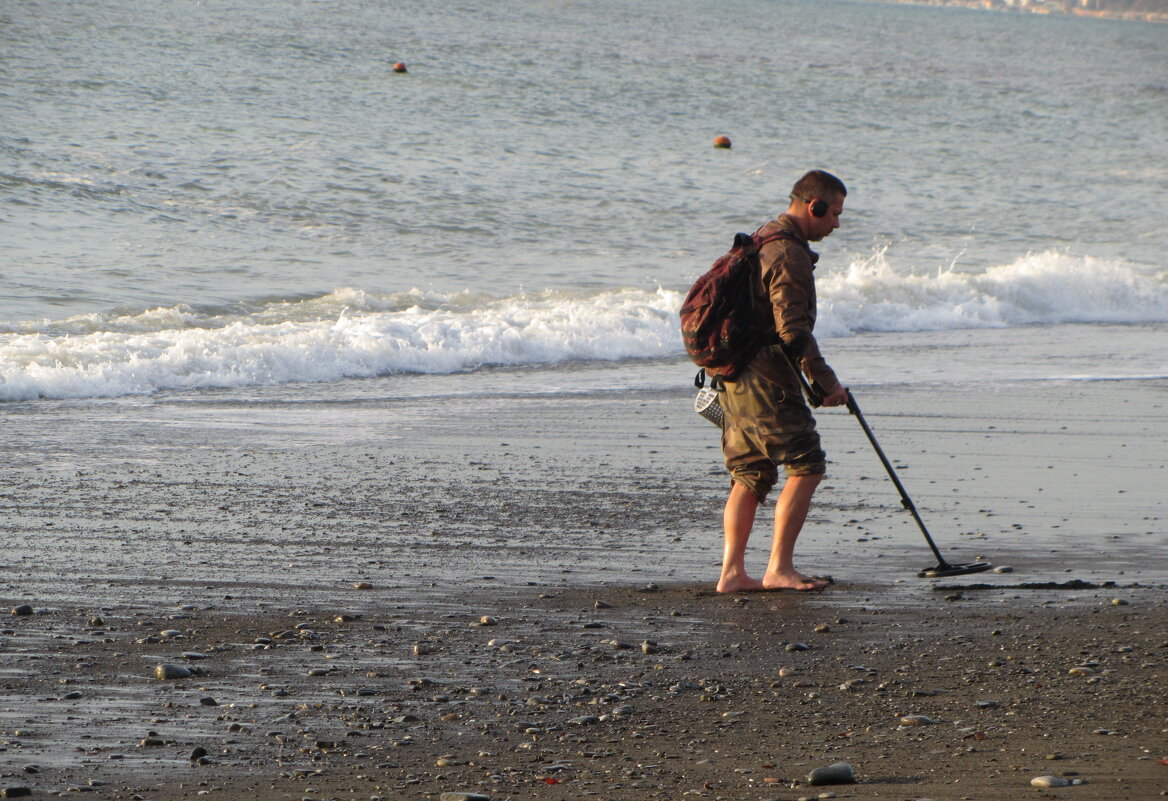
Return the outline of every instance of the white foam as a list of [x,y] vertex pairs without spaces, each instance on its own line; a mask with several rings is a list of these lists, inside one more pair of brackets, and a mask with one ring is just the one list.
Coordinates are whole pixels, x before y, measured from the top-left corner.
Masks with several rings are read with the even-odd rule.
[[[438,304],[439,297],[416,294],[424,302],[401,308],[403,295],[378,298],[347,288],[324,297],[296,303],[272,303],[247,315],[201,314],[183,306],[106,319],[98,314],[37,327],[25,324],[21,333],[0,335],[0,399],[107,397],[163,390],[245,386],[295,381],[314,382],[408,372],[449,374],[489,365],[545,364],[579,360],[620,360],[669,356],[680,351],[675,314],[682,298],[676,292],[628,290],[604,292],[585,297],[547,292],[472,305],[466,295]],[[387,311],[351,310],[346,301],[365,309],[385,307]]]
[[[0,401],[46,398],[110,397],[167,390],[266,385],[287,382],[321,382],[405,373],[452,374],[490,365],[517,366],[600,360],[616,362],[681,356],[682,351],[676,316],[683,297],[679,291],[626,289],[585,294],[547,291],[499,299],[465,293],[451,295],[415,290],[384,295],[347,287],[319,297],[216,309],[197,309],[183,304],[138,312],[101,314],[19,325],[0,335]],[[929,331],[1039,324],[1168,322],[1168,281],[1124,263],[1046,252],[978,273],[950,269],[927,275],[898,273],[883,253],[818,276],[821,339],[864,332]]]
[[919,331],[1061,323],[1144,323],[1168,321],[1168,284],[1164,275],[1152,276],[1141,272],[1128,263],[1049,252],[1029,254],[1009,264],[974,273],[948,269],[932,274],[899,274],[888,261],[884,252],[851,264],[846,270],[826,273],[817,277],[820,335],[843,335],[864,331]]

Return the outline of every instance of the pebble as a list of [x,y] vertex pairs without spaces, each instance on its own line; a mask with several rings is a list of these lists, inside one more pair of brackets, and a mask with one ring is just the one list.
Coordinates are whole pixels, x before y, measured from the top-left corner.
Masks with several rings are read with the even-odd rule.
[[856,781],[853,768],[848,762],[838,762],[829,766],[814,769],[807,775],[807,784],[817,786],[833,784],[850,784]]
[[20,786],[13,786],[0,789],[0,798],[15,798],[29,796],[32,794],[31,788]]
[[11,610],[11,614],[15,616],[28,616],[34,614],[34,608],[30,605],[25,604],[17,606]]
[[196,761],[207,756],[208,752],[205,748],[200,746],[193,749],[188,758],[192,761]]
[[1111,601],[1112,605],[1117,606],[1124,606],[1129,605],[1130,602],[1128,600],[1120,598],[1116,598]]
[[825,623],[822,623],[815,626],[814,631],[817,633],[827,633],[831,631],[831,629],[829,625]]
[[439,801],[490,801],[490,796],[485,794],[468,792],[442,792],[439,797]]
[[353,588],[359,590],[373,590],[373,585],[368,582],[354,582]]
[[921,715],[910,715],[900,718],[900,725],[905,726],[935,725],[937,721],[927,716]]
[[1049,775],[1032,778],[1030,782],[1032,786],[1044,788],[1054,788],[1071,786],[1077,782],[1058,776]]
[[1008,574],[1014,572],[1014,568],[1011,566],[999,566],[994,569],[993,573],[1000,574]]
[[156,679],[163,680],[171,680],[175,679],[188,678],[194,675],[190,669],[181,665],[167,663],[163,663],[156,666],[153,674]]
[[484,626],[492,626],[497,625],[498,621],[496,618],[488,615],[482,615],[479,620],[479,625]]
[[800,642],[791,642],[784,647],[787,652],[801,652],[810,650],[810,646]]
[[434,649],[433,646],[427,643],[415,643],[413,646],[412,651],[414,655],[427,655],[433,653]]
[[580,725],[589,725],[601,722],[599,716],[593,715],[584,715],[569,719],[567,722],[571,724]]
[[179,630],[173,629],[167,629],[169,630],[164,630],[159,633],[161,637],[166,638],[173,638],[182,637],[183,633]]
[[796,669],[785,667],[779,669],[778,674],[781,677],[785,678],[790,677],[796,675]]

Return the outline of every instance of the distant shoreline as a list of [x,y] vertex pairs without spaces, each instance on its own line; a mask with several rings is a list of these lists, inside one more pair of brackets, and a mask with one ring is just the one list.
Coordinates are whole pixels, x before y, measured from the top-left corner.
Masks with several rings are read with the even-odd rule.
[[1168,3],[1163,0],[875,0],[879,2],[891,2],[903,4],[939,6],[955,6],[988,11],[1083,17],[1130,21],[1168,23]]

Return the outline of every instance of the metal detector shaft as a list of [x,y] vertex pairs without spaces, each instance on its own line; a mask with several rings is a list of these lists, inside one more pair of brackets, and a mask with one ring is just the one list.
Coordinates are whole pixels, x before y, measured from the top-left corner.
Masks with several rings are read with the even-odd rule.
[[903,506],[909,510],[938,561],[939,567],[946,567],[947,563],[941,554],[914,505],[907,493],[894,469],[881,448],[861,412],[851,392],[847,390],[847,407],[850,413],[857,419],[892,481],[900,494]]
[[[958,570],[966,570],[968,566],[954,567],[944,559],[910,498],[863,416],[849,389],[847,393],[847,409],[858,421],[898,491],[901,497],[903,506],[908,509],[938,561],[935,571]],[[809,404],[817,408],[822,405],[822,399],[818,391],[810,384],[797,363],[782,345],[778,346],[799,380]],[[979,565],[978,570],[985,569]]]

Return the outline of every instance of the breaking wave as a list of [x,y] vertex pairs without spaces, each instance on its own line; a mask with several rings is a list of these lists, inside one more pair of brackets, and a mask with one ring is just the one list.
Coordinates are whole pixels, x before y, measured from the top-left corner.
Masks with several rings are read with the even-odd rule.
[[[549,291],[499,298],[463,293],[449,295],[418,291],[381,294],[346,287],[318,297],[201,309],[181,304],[148,310],[122,311],[0,327],[0,402],[44,398],[98,398],[176,390],[330,381],[407,373],[452,374],[490,366],[554,365],[559,363],[672,358],[682,354],[676,313],[684,296],[679,291],[631,289],[599,291],[588,294]],[[1168,282],[1163,275],[1144,274],[1129,264],[1048,252],[976,273],[949,270],[926,274],[899,274],[881,253],[834,272],[827,270],[818,275],[820,337],[847,336],[868,331],[917,331],[1064,323],[1139,323],[1168,321]]]

